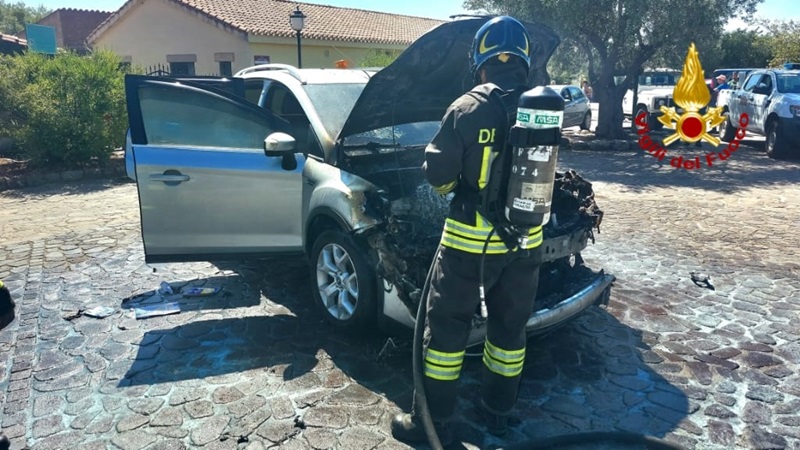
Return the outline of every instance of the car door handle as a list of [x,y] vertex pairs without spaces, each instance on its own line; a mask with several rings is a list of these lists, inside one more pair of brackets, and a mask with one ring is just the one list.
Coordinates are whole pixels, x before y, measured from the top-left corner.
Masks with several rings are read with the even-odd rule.
[[152,181],[157,181],[178,183],[190,180],[190,178],[188,175],[178,174],[153,174],[148,178]]

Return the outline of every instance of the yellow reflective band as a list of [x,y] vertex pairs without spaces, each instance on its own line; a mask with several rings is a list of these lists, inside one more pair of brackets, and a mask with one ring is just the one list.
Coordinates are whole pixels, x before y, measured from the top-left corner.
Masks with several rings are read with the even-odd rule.
[[445,184],[445,185],[438,186],[434,186],[434,190],[439,194],[444,195],[450,193],[455,187],[457,183],[458,182],[454,181],[453,182]]
[[0,279],[0,287],[1,289],[4,285],[4,284]]
[[451,353],[443,352],[428,348],[426,355],[426,360],[436,364],[450,366],[456,364],[460,365],[463,361],[465,353],[465,351],[455,352]]
[[[471,253],[483,253],[484,243],[474,241],[458,237],[451,234],[443,234],[440,243],[445,246]],[[487,254],[500,254],[507,253],[508,250],[504,243],[500,242],[501,243],[490,243],[486,251]]]
[[484,189],[488,182],[489,176],[489,169],[496,155],[492,150],[492,146],[484,146],[483,151],[482,161],[478,185],[479,189]]
[[424,366],[424,372],[425,376],[435,379],[445,381],[449,381],[456,380],[460,377],[461,364],[456,367],[441,367],[436,365],[430,364],[426,362]]
[[[444,232],[451,231],[465,237],[471,238],[478,241],[485,241],[491,232],[492,228],[491,227],[485,228],[472,227],[458,222],[452,219],[448,218],[445,222]],[[501,242],[501,238],[495,234],[492,237],[491,242]]]
[[514,350],[505,350],[490,343],[488,339],[485,341],[484,354],[489,356],[496,360],[506,363],[516,363],[524,360],[525,354],[525,348]]
[[514,377],[521,374],[523,367],[523,362],[511,364],[504,364],[494,360],[484,354],[483,359],[484,365],[492,372],[505,377]]

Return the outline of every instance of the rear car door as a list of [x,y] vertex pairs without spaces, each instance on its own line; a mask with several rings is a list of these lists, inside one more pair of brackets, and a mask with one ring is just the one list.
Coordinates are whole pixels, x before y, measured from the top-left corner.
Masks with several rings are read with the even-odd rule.
[[223,259],[302,251],[302,174],[306,158],[295,152],[296,168],[283,170],[281,157],[266,157],[263,148],[264,138],[277,131],[289,131],[285,121],[239,96],[190,82],[130,75],[125,79],[132,151],[140,203],[142,235],[147,262],[160,262]]
[[560,94],[564,101],[564,122],[561,128],[571,127],[577,125],[576,120],[576,105],[573,100],[568,88],[565,87],[561,89]]

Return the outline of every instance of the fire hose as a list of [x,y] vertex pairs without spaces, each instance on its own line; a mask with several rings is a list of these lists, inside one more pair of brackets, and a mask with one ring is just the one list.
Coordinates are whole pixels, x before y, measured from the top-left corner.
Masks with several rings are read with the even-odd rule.
[[[539,450],[559,448],[568,445],[595,444],[599,442],[612,442],[630,445],[644,445],[646,449],[659,450],[687,450],[677,444],[658,438],[641,434],[616,431],[609,432],[580,432],[522,442],[503,447],[496,450]],[[415,323],[412,359],[416,411],[419,415],[430,445],[433,450],[444,450],[436,432],[428,404],[424,384],[423,340],[427,313],[427,299],[435,263],[439,253],[438,250],[428,271],[421,295]]]

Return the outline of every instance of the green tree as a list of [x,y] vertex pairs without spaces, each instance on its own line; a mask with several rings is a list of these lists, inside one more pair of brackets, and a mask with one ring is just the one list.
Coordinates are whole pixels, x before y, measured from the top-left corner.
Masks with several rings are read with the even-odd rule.
[[800,22],[792,20],[787,21],[782,21],[762,22],[762,26],[767,29],[768,33],[765,39],[765,44],[771,52],[771,57],[768,64],[773,67],[781,67],[786,61],[796,62],[800,62]]
[[[554,28],[565,40],[575,42],[587,57],[589,80],[593,87],[595,99],[599,102],[598,137],[615,138],[624,136],[622,99],[645,64],[659,54],[663,60],[680,54],[681,67],[690,42],[696,41],[701,51],[713,38],[721,35],[723,27],[729,18],[742,14],[753,14],[760,0],[503,0],[465,0],[465,8],[513,15],[523,19],[537,21]],[[625,76],[620,84],[614,83],[617,76]]]
[[14,35],[24,30],[26,23],[35,23],[48,15],[51,11],[43,6],[33,7],[26,6],[22,1],[14,3],[8,2],[4,0],[0,0],[0,33]]
[[382,68],[387,66],[396,60],[397,58],[403,51],[400,50],[369,49],[364,55],[359,63],[359,67],[378,67]]
[[570,39],[565,39],[554,52],[548,63],[547,70],[551,80],[555,80],[559,84],[567,84],[578,83],[583,79],[587,78],[588,60],[578,44]]
[[[769,61],[773,58],[772,49],[769,44],[770,40],[770,36],[755,30],[738,29],[723,33],[719,48],[718,58],[714,60],[714,67],[721,68],[743,68],[748,67],[757,68],[766,67]],[[704,58],[704,63],[709,59]]]

